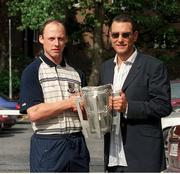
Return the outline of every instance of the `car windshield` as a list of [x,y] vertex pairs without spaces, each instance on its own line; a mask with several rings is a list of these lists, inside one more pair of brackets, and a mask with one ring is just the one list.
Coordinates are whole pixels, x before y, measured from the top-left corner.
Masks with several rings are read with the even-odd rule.
[[180,98],[180,82],[178,83],[171,83],[171,98],[175,99],[176,98]]

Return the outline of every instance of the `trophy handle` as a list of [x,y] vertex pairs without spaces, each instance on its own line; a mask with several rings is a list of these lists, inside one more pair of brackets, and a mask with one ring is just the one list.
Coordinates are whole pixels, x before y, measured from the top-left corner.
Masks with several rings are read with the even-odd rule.
[[78,96],[76,100],[77,109],[79,117],[82,127],[82,131],[85,137],[88,138],[87,128],[88,126],[88,122],[84,120],[83,119],[83,114],[80,108],[81,97]]
[[99,117],[97,105],[97,95],[95,95],[92,97],[93,103],[93,104],[95,115],[94,119],[95,121],[95,125],[96,131],[98,135],[99,138],[101,138],[101,130],[100,126]]
[[[116,127],[116,135],[119,135],[120,127],[120,117],[121,116],[117,115],[117,112],[113,110],[112,109],[113,121],[113,125],[117,126]],[[112,93],[112,97],[118,96],[120,93],[120,91],[117,91]]]

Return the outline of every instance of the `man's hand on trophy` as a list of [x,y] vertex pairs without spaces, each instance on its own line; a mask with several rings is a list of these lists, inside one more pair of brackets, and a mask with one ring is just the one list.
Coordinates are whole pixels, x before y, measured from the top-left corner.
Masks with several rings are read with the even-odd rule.
[[124,94],[121,90],[118,94],[117,96],[117,92],[113,97],[113,95],[109,97],[109,108],[112,109],[113,109],[118,112],[125,112],[126,110],[127,105],[127,101],[125,93]]
[[121,112],[125,113],[127,108],[128,103],[125,93],[124,94],[121,90],[120,95],[122,99]]
[[70,97],[69,95],[69,100],[70,108],[73,112],[77,112],[77,108],[76,101],[77,96],[75,95],[71,95]]
[[83,98],[80,98],[80,103],[79,101],[81,112],[82,112],[83,120],[87,120],[87,115],[85,109],[85,102]]
[[109,98],[109,108],[110,110],[115,109],[114,106],[113,102],[114,98],[115,97],[119,97],[120,95],[120,91],[115,91],[117,92],[113,92],[112,94]]
[[[70,96],[69,98],[71,106],[71,110],[74,112],[77,112],[77,105],[76,100],[77,102],[77,97],[79,97],[79,96],[76,92],[76,94]],[[80,108],[83,113],[84,111],[84,103],[82,100],[80,103]]]

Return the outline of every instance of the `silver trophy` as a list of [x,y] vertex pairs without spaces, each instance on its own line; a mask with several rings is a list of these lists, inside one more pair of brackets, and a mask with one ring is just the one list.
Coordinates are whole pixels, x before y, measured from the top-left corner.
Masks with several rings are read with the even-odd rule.
[[88,137],[88,132],[91,134],[97,134],[100,139],[104,133],[105,134],[106,132],[110,132],[112,123],[112,115],[110,110],[109,109],[108,105],[109,101],[109,96],[111,95],[112,89],[112,85],[110,84],[106,84],[108,85],[96,86],[90,86],[82,88],[82,95],[79,99],[78,104],[82,99],[84,102],[84,106],[88,121],[88,123],[82,119],[82,113],[79,107],[78,106],[78,111],[84,132],[85,136]]

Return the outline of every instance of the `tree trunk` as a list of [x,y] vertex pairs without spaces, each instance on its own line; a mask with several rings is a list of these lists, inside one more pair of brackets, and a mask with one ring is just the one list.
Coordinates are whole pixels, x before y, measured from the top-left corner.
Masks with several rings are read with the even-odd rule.
[[89,79],[89,85],[98,85],[99,79],[99,75],[100,65],[102,64],[103,58],[103,44],[102,33],[103,31],[104,15],[103,0],[100,2],[95,2],[95,17],[97,20],[97,22],[95,26],[94,33],[94,42],[91,54],[92,54],[92,70]]
[[9,61],[7,59],[8,57],[8,23],[6,15],[7,17],[7,9],[5,5],[6,2],[2,0],[0,2],[0,27],[1,25],[0,30],[0,34],[1,32],[0,37],[0,71],[2,71],[5,67],[7,63],[5,63]]

